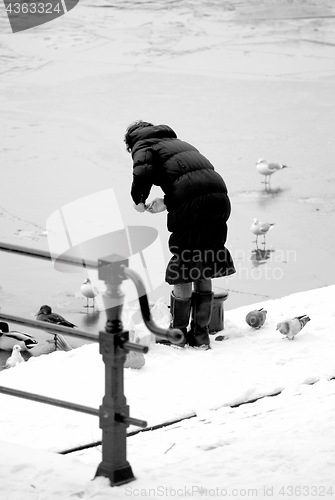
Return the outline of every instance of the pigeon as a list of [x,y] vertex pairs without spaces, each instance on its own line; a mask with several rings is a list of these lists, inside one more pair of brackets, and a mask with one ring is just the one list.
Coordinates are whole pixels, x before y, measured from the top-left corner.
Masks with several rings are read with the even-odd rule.
[[258,237],[262,234],[264,239],[263,243],[265,244],[265,236],[268,231],[274,226],[274,223],[262,222],[261,222],[256,218],[255,218],[250,228],[250,229],[256,236],[256,241],[255,239],[256,246],[258,243]]
[[282,169],[287,168],[287,165],[285,165],[278,163],[267,162],[265,159],[261,158],[257,161],[256,166],[256,168],[259,173],[265,176],[264,184],[266,185],[270,185],[270,183],[271,175],[276,172]]
[[296,334],[300,332],[302,329],[310,320],[309,316],[305,315],[294,317],[283,321],[279,323],[276,328],[281,334],[286,336],[286,338],[290,340],[294,340]]
[[26,351],[36,346],[38,342],[34,337],[28,334],[18,331],[9,331],[9,327],[8,323],[4,322],[0,322],[0,350],[11,351],[15,345],[19,345],[22,351]]
[[37,320],[55,324],[72,328],[77,326],[76,325],[68,321],[60,315],[52,312],[52,310],[50,306],[46,305],[41,305],[40,309],[36,315]]
[[5,367],[8,368],[14,367],[21,363],[25,361],[20,352],[21,351],[21,347],[19,345],[15,344],[13,347],[12,351],[12,355],[7,359]]
[[[99,291],[95,286],[94,288],[89,278],[85,279],[81,286],[80,290],[82,295],[87,299],[87,304],[83,307],[89,308],[89,307],[94,307],[94,299],[97,294],[98,296]],[[90,306],[89,304],[89,300],[92,299],[92,305]]]
[[253,328],[258,329],[263,325],[266,319],[267,311],[262,308],[258,310],[256,310],[250,311],[246,316],[245,321],[246,319],[247,324]]

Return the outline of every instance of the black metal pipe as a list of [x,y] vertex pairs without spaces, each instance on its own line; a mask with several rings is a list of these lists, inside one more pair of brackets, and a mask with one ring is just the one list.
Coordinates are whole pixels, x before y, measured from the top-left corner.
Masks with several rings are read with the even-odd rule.
[[127,350],[139,353],[143,353],[145,354],[147,353],[149,349],[148,346],[143,345],[135,343],[128,341],[127,341],[122,344],[122,347]]
[[59,256],[52,254],[48,251],[40,249],[34,249],[16,244],[0,242],[0,251],[5,251],[7,252],[25,256],[38,258],[50,261],[56,261],[59,263],[82,267],[89,268],[98,268],[98,263],[94,261],[86,260],[83,264],[83,259],[65,255]]
[[27,326],[42,330],[45,330],[52,333],[57,333],[64,334],[75,337],[80,338],[91,340],[98,342],[98,336],[94,334],[80,330],[51,323],[40,321],[30,319],[21,317],[14,315],[3,313],[0,310],[0,318],[20,325]]
[[126,277],[130,278],[133,282],[138,292],[139,302],[143,319],[144,322],[147,328],[159,338],[170,340],[172,343],[179,344],[183,342],[184,336],[181,330],[177,329],[165,329],[160,327],[153,322],[150,311],[149,304],[145,288],[141,278],[136,272],[132,270],[127,267],[124,267],[124,273]]
[[31,393],[25,391],[9,388],[4,386],[0,386],[0,393],[21,398],[26,399],[33,401],[47,404],[67,409],[84,413],[89,414],[95,416],[99,416],[99,410],[97,409],[81,405],[74,403],[52,398],[42,395]]
[[147,427],[147,422],[143,420],[134,418],[129,416],[118,413],[116,413],[115,416],[115,420],[118,422],[124,423],[128,425],[134,425],[143,428]]
[[[144,432],[159,430],[159,429],[174,425],[185,420],[190,419],[196,417],[196,413],[192,413],[192,414],[176,419],[164,422],[147,427],[138,429],[127,433],[127,438],[131,437]],[[68,454],[102,445],[102,441],[101,440],[93,442],[87,444],[79,445],[76,447],[71,448],[57,452],[59,454]]]
[[79,446],[56,452],[59,454],[64,455],[68,454],[73,453],[91,448],[97,447],[102,445],[102,441],[100,439],[99,441],[93,442],[86,445],[79,445]]

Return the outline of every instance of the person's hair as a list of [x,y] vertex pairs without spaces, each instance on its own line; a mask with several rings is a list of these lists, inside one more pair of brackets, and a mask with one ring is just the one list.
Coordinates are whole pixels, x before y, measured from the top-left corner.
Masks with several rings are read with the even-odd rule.
[[126,132],[124,139],[126,146],[127,151],[130,152],[133,146],[133,142],[131,136],[131,135],[136,129],[151,126],[154,124],[140,120],[139,120],[132,123],[127,127]]

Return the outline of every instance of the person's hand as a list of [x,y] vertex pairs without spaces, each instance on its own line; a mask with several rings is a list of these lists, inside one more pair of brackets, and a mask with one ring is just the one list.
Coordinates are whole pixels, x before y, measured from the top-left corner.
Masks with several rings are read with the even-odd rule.
[[135,210],[141,213],[145,212],[146,210],[146,205],[143,203],[139,203],[138,205],[134,204],[134,206]]
[[164,200],[161,198],[157,198],[152,201],[152,202],[148,204],[146,210],[150,212],[151,213],[158,213],[163,211],[167,208],[165,204],[164,205]]

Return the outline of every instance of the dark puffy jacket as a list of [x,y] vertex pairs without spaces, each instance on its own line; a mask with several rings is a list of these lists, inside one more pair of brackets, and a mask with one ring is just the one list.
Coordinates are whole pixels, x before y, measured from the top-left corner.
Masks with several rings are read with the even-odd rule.
[[147,201],[152,185],[160,186],[165,194],[164,201],[168,211],[167,224],[168,230],[172,233],[169,239],[169,247],[173,256],[168,265],[166,275],[166,281],[171,284],[195,281],[199,279],[226,276],[235,272],[231,256],[225,245],[227,234],[227,223],[231,208],[224,179],[214,170],[213,165],[194,147],[188,143],[178,139],[175,132],[166,124],[135,129],[131,135],[133,164],[133,179],[131,194],[135,204]]

